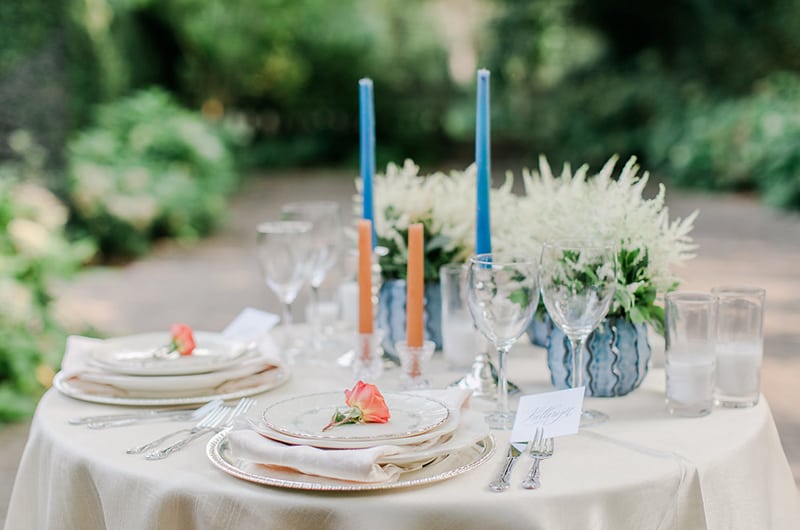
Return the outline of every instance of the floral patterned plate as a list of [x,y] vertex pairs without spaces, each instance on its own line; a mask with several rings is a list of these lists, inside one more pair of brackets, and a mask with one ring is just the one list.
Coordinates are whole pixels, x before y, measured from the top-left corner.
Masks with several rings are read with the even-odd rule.
[[263,413],[262,418],[265,425],[274,431],[294,437],[310,440],[334,440],[343,442],[360,441],[379,441],[412,437],[425,433],[442,425],[447,419],[450,413],[448,407],[439,400],[417,395],[400,393],[383,394],[391,416],[387,423],[365,423],[340,425],[323,432],[322,429],[327,425],[336,409],[345,405],[343,392],[329,392],[316,394],[298,396],[272,404]]

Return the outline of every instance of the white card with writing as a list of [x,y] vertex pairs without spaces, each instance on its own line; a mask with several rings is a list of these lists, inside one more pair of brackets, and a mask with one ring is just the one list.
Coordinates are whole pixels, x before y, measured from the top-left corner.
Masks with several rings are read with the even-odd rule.
[[577,388],[524,396],[520,398],[511,437],[511,442],[529,442],[533,436],[537,427],[543,427],[545,437],[556,437],[578,433],[585,387]]
[[234,338],[241,341],[249,341],[258,340],[265,336],[279,321],[280,319],[277,315],[259,310],[251,307],[246,307],[221,333],[227,337]]

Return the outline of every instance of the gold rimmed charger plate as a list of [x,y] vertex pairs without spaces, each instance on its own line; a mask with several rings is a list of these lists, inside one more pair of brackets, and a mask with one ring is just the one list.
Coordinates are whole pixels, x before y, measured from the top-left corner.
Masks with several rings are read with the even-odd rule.
[[212,464],[233,477],[256,484],[300,490],[345,492],[383,490],[420,486],[446,480],[473,470],[491,458],[496,447],[491,434],[468,447],[452,453],[421,468],[401,474],[398,481],[386,483],[358,483],[308,475],[286,469],[273,468],[238,459],[231,452],[228,440],[228,431],[223,431],[212,438],[207,445],[207,455]]

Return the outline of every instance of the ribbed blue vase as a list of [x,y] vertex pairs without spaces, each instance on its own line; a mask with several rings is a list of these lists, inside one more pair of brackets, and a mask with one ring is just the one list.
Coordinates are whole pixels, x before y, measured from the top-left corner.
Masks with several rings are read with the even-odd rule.
[[548,314],[545,313],[541,315],[535,315],[526,331],[529,338],[532,344],[545,348],[547,348],[550,339],[550,335],[554,326]]
[[[379,290],[378,313],[377,325],[383,332],[383,340],[382,345],[385,351],[391,355],[396,355],[395,348],[395,342],[405,339],[406,335],[406,281],[399,279],[384,280]],[[426,282],[424,297],[424,328],[425,340],[430,340],[434,342],[438,351],[442,346],[441,318],[442,314],[441,293],[439,282]]]
[[[583,381],[586,387],[586,395],[597,397],[613,397],[627,394],[639,386],[646,376],[651,355],[651,350],[647,336],[647,328],[645,324],[634,324],[628,320],[616,317],[608,317],[591,333],[586,342],[582,360],[583,370]],[[554,326],[550,335],[547,360],[553,385],[558,389],[568,388],[572,375],[572,355],[567,338],[558,327]]]

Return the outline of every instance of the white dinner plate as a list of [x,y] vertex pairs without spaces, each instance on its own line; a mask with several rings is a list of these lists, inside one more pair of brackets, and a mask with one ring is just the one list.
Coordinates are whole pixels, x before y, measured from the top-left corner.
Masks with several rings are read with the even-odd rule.
[[251,419],[250,424],[252,429],[263,436],[290,445],[308,445],[314,447],[326,449],[360,449],[373,447],[377,445],[420,445],[444,436],[452,432],[458,428],[461,411],[450,411],[446,421],[436,428],[415,436],[388,440],[348,440],[326,439],[312,439],[296,437],[276,431],[265,424],[263,420],[257,421]]
[[320,491],[362,491],[394,489],[424,485],[448,479],[467,472],[476,468],[491,458],[495,447],[493,437],[489,435],[468,447],[453,452],[448,455],[418,469],[402,473],[397,481],[377,483],[357,483],[303,474],[286,468],[275,468],[257,464],[235,457],[231,453],[228,441],[228,431],[224,431],[214,436],[207,444],[207,456],[216,467],[236,478],[258,484],[285,488]]
[[137,392],[121,389],[112,385],[83,380],[80,375],[69,375],[64,372],[57,373],[52,385],[63,394],[76,399],[96,403],[126,406],[160,406],[183,405],[204,403],[217,398],[228,400],[259,394],[281,386],[290,379],[290,371],[284,366],[276,365],[269,369],[231,380],[212,388],[202,388],[191,391],[176,392]]
[[249,345],[212,332],[195,331],[193,334],[196,346],[191,355],[182,356],[172,359],[160,359],[153,356],[155,350],[170,343],[172,337],[166,332],[147,333],[107,339],[90,351],[90,359],[94,365],[109,371],[129,375],[154,376],[166,376],[189,375],[212,372],[234,366],[250,349]]
[[388,393],[383,395],[390,413],[390,420],[385,423],[363,423],[339,425],[326,431],[321,430],[328,424],[337,408],[346,406],[344,392],[328,392],[298,396],[275,403],[266,408],[262,415],[263,423],[272,430],[297,438],[319,441],[324,440],[335,440],[341,442],[368,441],[373,442],[414,437],[432,430],[443,424],[449,416],[449,409],[443,402],[434,399],[417,395],[400,393]]

